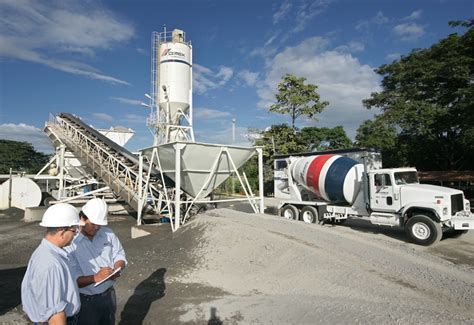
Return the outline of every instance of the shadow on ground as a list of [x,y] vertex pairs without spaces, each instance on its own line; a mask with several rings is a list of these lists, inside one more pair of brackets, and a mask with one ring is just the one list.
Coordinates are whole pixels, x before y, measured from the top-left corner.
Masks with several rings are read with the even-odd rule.
[[121,319],[119,324],[142,324],[149,311],[151,304],[155,301],[160,299],[165,296],[166,285],[165,284],[164,276],[166,272],[166,268],[160,268],[152,273],[148,278],[143,281],[136,287],[132,296],[127,301],[120,316]]
[[26,271],[26,267],[20,267],[16,268],[0,270],[0,292],[2,293],[0,296],[0,315],[3,315],[21,303],[21,283],[24,275]]

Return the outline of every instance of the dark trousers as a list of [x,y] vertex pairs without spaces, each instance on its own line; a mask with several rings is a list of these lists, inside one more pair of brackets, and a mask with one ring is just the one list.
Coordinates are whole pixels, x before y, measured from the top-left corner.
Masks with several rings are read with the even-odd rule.
[[95,295],[90,295],[80,294],[81,306],[78,319],[78,325],[108,325],[106,324],[115,325],[116,301],[115,289],[112,287],[103,293]]

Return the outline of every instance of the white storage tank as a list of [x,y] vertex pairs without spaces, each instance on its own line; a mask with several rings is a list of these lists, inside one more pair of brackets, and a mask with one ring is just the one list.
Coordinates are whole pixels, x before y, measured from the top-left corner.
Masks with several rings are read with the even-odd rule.
[[161,39],[158,51],[157,69],[158,73],[158,87],[157,91],[159,95],[158,102],[161,110],[169,111],[170,124],[179,124],[182,114],[187,115],[191,104],[192,88],[192,48],[190,44],[185,42],[184,31],[177,29],[172,31],[171,39]]

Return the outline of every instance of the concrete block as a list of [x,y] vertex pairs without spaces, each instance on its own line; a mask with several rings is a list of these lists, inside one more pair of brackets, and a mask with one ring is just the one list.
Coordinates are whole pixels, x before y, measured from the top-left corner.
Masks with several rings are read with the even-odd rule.
[[131,229],[131,238],[133,239],[142,237],[150,235],[151,233],[141,228],[139,227],[141,226],[132,226]]
[[29,207],[25,208],[25,212],[23,221],[28,222],[37,222],[42,220],[42,217],[47,208],[48,207],[41,206],[43,207]]
[[165,234],[166,233],[171,232],[171,228],[169,223],[156,223],[152,224],[148,224],[137,226],[132,226],[131,229],[131,235],[132,239],[133,239],[150,235],[157,235],[161,236]]

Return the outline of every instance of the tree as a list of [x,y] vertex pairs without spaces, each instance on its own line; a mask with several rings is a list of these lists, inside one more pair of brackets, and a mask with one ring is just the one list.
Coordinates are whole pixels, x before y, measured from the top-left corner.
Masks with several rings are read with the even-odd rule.
[[399,144],[397,132],[394,126],[384,123],[380,118],[376,117],[375,119],[365,121],[358,127],[356,138],[356,145],[362,147],[379,148],[382,152],[384,167],[398,167],[407,165],[406,157],[407,153],[406,149],[403,145]]
[[326,101],[320,101],[320,96],[316,91],[318,86],[311,84],[304,84],[305,78],[299,78],[291,74],[287,74],[283,77],[283,81],[278,86],[278,92],[276,95],[277,103],[270,106],[269,111],[281,114],[288,114],[291,116],[292,128],[295,129],[295,120],[302,115],[314,119],[317,113],[321,113],[326,106],[330,103]]
[[299,133],[297,131],[285,124],[278,125],[274,125],[260,132],[255,139],[254,145],[263,147],[264,156],[269,157],[273,157],[274,154],[286,154],[299,152],[307,150],[307,148],[304,144]]
[[[307,148],[304,144],[299,133],[297,131],[285,124],[281,124],[279,125],[274,125],[262,131],[254,130],[249,130],[249,133],[252,133],[256,135],[253,140],[253,146],[263,146],[263,155],[264,191],[267,195],[273,192],[273,170],[274,154],[285,154],[301,152],[307,150]],[[251,184],[258,185],[258,174],[256,169],[257,163],[257,158],[253,157],[251,160],[247,161],[243,168],[247,175]]]
[[452,34],[427,49],[418,49],[392,63],[380,67],[375,71],[383,76],[382,92],[372,93],[370,98],[362,101],[367,108],[379,108],[383,111],[379,118],[381,122],[392,125],[399,130],[398,144],[406,146],[408,162],[423,170],[432,170],[463,169],[474,165],[474,116],[472,109],[474,102],[474,57],[472,49],[474,48],[474,29],[472,19],[469,23],[454,22],[450,25],[468,27],[464,35]]
[[0,140],[0,174],[8,174],[11,167],[15,171],[23,171],[27,173],[36,173],[47,163],[49,158],[46,154],[36,151],[30,143],[7,140]]
[[337,126],[333,128],[324,128],[308,127],[302,128],[300,133],[302,140],[306,147],[306,151],[318,151],[336,149],[343,149],[352,147],[353,143],[347,136],[342,126]]

